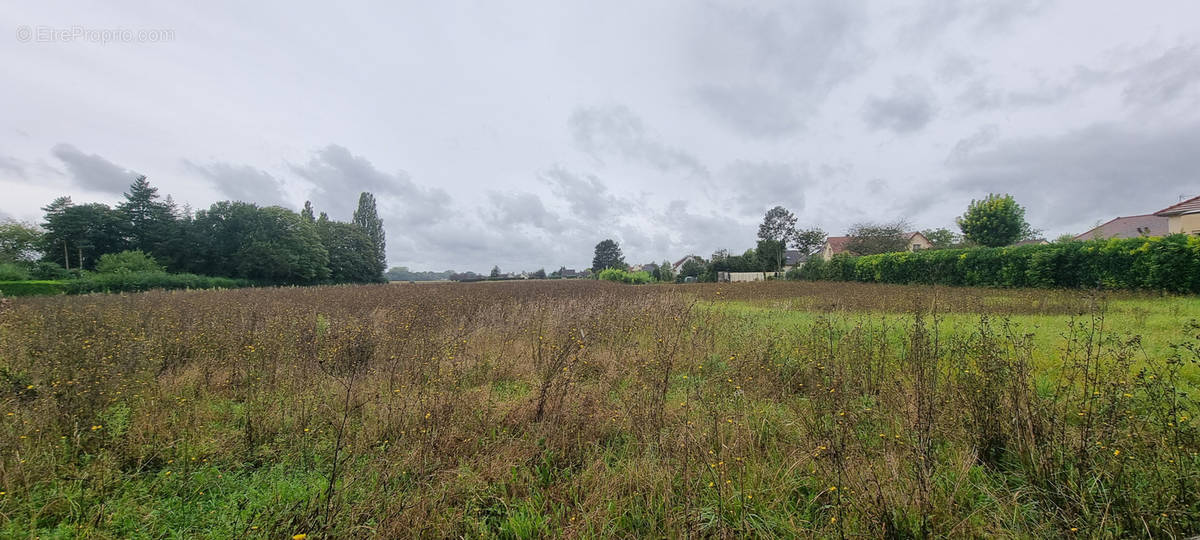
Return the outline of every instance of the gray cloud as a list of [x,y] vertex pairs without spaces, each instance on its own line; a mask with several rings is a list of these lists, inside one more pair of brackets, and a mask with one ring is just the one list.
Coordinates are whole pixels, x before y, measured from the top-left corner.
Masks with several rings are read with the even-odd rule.
[[573,218],[588,222],[598,222],[613,217],[618,209],[626,206],[620,199],[608,192],[607,187],[594,175],[579,175],[557,166],[540,174],[542,181],[550,185],[553,194],[568,204]]
[[560,228],[561,224],[557,215],[547,210],[539,196],[528,192],[522,192],[509,194],[489,192],[488,199],[491,206],[490,211],[486,212],[488,222],[493,225],[508,229],[518,226],[528,226],[533,228],[554,230]]
[[989,124],[981,127],[975,132],[967,137],[959,140],[951,151],[947,161],[953,161],[963,160],[967,158],[974,152],[996,141],[999,136],[999,127],[993,124]]
[[1098,219],[1106,220],[1116,216],[1152,212],[1175,202],[1178,194],[1197,192],[1196,170],[1200,170],[1200,123],[1194,121],[1164,128],[1149,129],[1117,124],[1101,124],[1073,131],[1061,136],[1029,138],[1007,141],[989,150],[968,154],[961,159],[951,161],[952,171],[950,190],[977,198],[992,192],[1010,193],[1028,208],[1031,222],[1034,226],[1079,233]]
[[6,156],[0,156],[0,173],[5,174],[3,175],[23,179],[28,179],[25,165],[19,160],[15,158]]
[[138,173],[118,165],[96,154],[85,154],[73,145],[66,143],[58,143],[51,149],[51,153],[65,164],[72,180],[77,186],[94,191],[115,194],[123,193],[138,175]]
[[950,54],[945,57],[939,65],[936,72],[937,78],[940,82],[953,83],[968,78],[975,74],[981,60],[958,54]]
[[1007,0],[1003,1],[975,0],[926,0],[913,12],[912,21],[898,29],[899,41],[904,46],[926,46],[952,28],[965,26],[974,32],[996,33],[1009,30],[1018,19],[1035,16],[1052,3],[1048,0]]
[[1141,109],[1165,108],[1177,102],[1187,106],[1200,102],[1200,46],[1193,45],[1173,47],[1151,57],[1124,55],[1112,66],[1088,66],[1078,65],[1052,76],[1037,75],[1035,84],[1031,87],[1004,89],[983,76],[972,78],[957,97],[958,103],[970,111],[998,109],[1008,107],[1046,107],[1058,104],[1083,93],[1107,85],[1119,85],[1124,104]]
[[568,124],[575,145],[581,150],[602,161],[604,156],[615,156],[631,161],[647,165],[664,172],[679,170],[698,177],[708,177],[708,171],[695,157],[681,150],[667,145],[648,132],[641,118],[626,107],[620,105],[607,107],[578,108],[569,117]]
[[913,77],[909,77],[896,80],[891,96],[884,97],[870,97],[863,110],[863,119],[870,128],[877,130],[889,130],[895,133],[910,133],[924,128],[933,118],[936,113],[935,98],[932,91],[924,81]]
[[374,193],[381,206],[392,207],[396,226],[418,226],[436,223],[447,219],[451,198],[445,191],[437,188],[427,188],[416,184],[403,172],[391,174],[380,171],[365,157],[352,154],[347,148],[332,143],[316,152],[306,165],[290,165],[292,172],[314,185],[310,198],[318,208],[326,208],[331,217],[348,220],[357,205],[359,193],[365,190]]
[[701,82],[694,86],[694,96],[716,119],[746,135],[764,138],[774,138],[791,134],[801,128],[834,88],[844,83],[864,68],[869,59],[862,41],[867,15],[847,2],[797,1],[779,3],[771,8],[762,3],[704,4],[691,51]]
[[1194,44],[1189,46],[1177,46],[1166,51],[1161,55],[1132,68],[1121,74],[1127,82],[1122,94],[1127,103],[1142,106],[1155,106],[1189,98],[1193,103],[1200,99],[1200,47]]
[[733,203],[737,211],[743,216],[760,217],[770,208],[780,204],[795,212],[803,211],[805,204],[805,189],[811,186],[813,182],[807,168],[798,168],[790,164],[775,162],[755,162],[739,160],[726,167],[722,176],[723,182],[715,186],[716,196]]
[[272,175],[254,167],[244,165],[239,166],[221,162],[215,162],[204,165],[194,163],[188,160],[183,160],[183,164],[186,169],[206,178],[225,196],[232,200],[252,202],[265,206],[272,205],[288,206],[288,202],[282,188],[282,183]]

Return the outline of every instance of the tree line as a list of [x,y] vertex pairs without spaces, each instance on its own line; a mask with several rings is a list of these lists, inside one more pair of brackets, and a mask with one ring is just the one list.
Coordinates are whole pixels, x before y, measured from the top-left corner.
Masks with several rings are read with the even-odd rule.
[[41,230],[10,223],[9,228],[20,229],[24,242],[19,246],[5,247],[11,262],[39,263],[40,274],[49,267],[69,271],[94,271],[104,255],[137,250],[151,257],[168,272],[244,279],[263,284],[365,283],[382,281],[386,262],[384,225],[378,214],[373,194],[361,192],[351,223],[332,221],[324,211],[317,214],[309,201],[299,213],[286,208],[238,201],[222,201],[196,212],[178,206],[169,195],[164,199],[144,176],[138,176],[115,208],[101,203],[75,204],[70,197],[59,197],[41,209],[45,212]]
[[[710,261],[698,256],[689,256],[674,274],[667,261],[646,276],[659,281],[683,281],[691,277],[701,281],[716,281],[719,272],[778,272],[787,266],[789,249],[794,250],[793,267],[815,254],[828,238],[820,227],[799,228],[797,216],[783,206],[777,206],[767,211],[759,227],[757,245],[737,256],[723,249],[715,252]],[[1033,239],[1040,233],[1025,220],[1025,210],[1010,195],[990,194],[982,200],[972,200],[964,214],[955,219],[960,233],[946,228],[927,229],[920,232],[931,242],[930,249],[939,249],[1007,246],[1019,241]],[[902,219],[889,222],[860,222],[851,226],[847,235],[845,249],[847,256],[865,256],[906,251],[912,233],[908,221]],[[595,245],[592,270],[597,276],[608,270],[624,271],[628,268],[617,242],[607,239]],[[639,278],[609,272],[610,279],[627,282],[639,282]]]

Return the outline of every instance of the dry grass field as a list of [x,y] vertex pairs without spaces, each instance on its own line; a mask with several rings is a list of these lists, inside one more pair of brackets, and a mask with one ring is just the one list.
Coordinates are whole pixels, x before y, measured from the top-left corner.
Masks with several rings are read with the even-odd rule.
[[840,283],[772,283],[629,286],[590,281],[318,287],[8,299],[0,308],[0,537],[88,538],[306,538],[771,537],[1182,537],[1200,532],[1200,409],[1200,303],[1194,298],[1050,291],[931,288]]

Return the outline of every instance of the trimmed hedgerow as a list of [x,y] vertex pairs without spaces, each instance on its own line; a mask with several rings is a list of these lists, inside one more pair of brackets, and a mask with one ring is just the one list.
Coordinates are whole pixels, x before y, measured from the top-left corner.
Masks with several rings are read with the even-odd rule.
[[68,282],[64,281],[52,281],[46,280],[38,281],[24,280],[22,281],[0,281],[0,293],[5,296],[9,296],[13,297],[20,296],[52,295],[65,294]]
[[838,255],[829,260],[812,260],[788,276],[795,279],[999,287],[1037,287],[1159,290],[1176,293],[1200,293],[1200,237],[1176,234],[1165,237],[1099,240],[997,248],[979,248],[890,253],[858,257]]
[[74,294],[101,292],[138,292],[156,289],[196,289],[237,288],[250,286],[251,282],[247,280],[182,273],[177,275],[159,272],[119,272],[107,274],[90,274],[84,277],[67,282],[67,292]]

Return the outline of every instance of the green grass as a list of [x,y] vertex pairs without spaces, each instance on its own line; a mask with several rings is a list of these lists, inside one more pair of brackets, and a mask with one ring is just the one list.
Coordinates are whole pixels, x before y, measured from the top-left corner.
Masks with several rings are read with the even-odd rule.
[[[692,302],[679,288],[550,282],[348,287],[17,299],[0,307],[0,538],[241,538],[454,537],[518,539],[556,537],[1017,537],[1021,538],[1183,536],[1200,528],[1200,447],[1194,405],[1172,393],[1198,395],[1197,363],[1185,362],[1169,382],[1172,355],[1200,342],[1184,324],[1200,317],[1200,298],[1121,296],[1096,311],[997,315],[952,310],[933,318],[897,310],[796,310],[786,297]],[[992,294],[1008,308],[1030,298],[1028,291],[975,291],[959,304],[977,307],[979,294]],[[882,290],[906,299],[923,290],[847,284],[863,305]],[[1091,322],[1100,315],[1113,340],[1087,337]],[[720,291],[784,293],[761,284]],[[1084,346],[1103,346],[1103,354],[1080,357]],[[533,416],[542,395],[547,395],[543,419]],[[335,455],[341,468],[328,493]]]
[[[1184,325],[1190,320],[1200,321],[1200,296],[1168,296],[1159,298],[1122,299],[1107,301],[1100,304],[1107,332],[1124,336],[1138,335],[1145,357],[1163,357],[1169,353],[1171,344],[1184,340]],[[885,327],[897,330],[895,334],[898,340],[902,330],[912,325],[913,314],[902,312],[868,311],[820,312],[786,309],[778,304],[746,301],[723,301],[714,305],[719,312],[745,321],[749,324],[776,332],[787,332],[809,327],[821,318],[835,317],[854,324],[867,324],[877,328]],[[1036,356],[1042,369],[1054,369],[1072,322],[1086,322],[1091,316],[1090,312],[1069,315],[1023,314],[991,315],[993,323],[1010,323],[1015,332],[1030,333],[1034,339]],[[981,316],[975,313],[947,312],[940,314],[939,328],[943,336],[960,336],[977,331]],[[1200,384],[1200,370],[1189,368],[1188,373],[1193,383]]]

